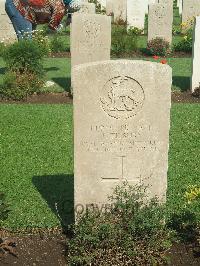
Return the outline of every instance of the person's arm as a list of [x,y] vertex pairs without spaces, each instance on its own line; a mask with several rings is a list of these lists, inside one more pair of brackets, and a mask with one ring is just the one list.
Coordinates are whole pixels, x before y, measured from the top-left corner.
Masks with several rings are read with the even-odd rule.
[[49,0],[50,5],[52,9],[52,14],[49,24],[49,28],[53,29],[51,30],[56,30],[58,27],[65,13],[65,6],[62,0]]

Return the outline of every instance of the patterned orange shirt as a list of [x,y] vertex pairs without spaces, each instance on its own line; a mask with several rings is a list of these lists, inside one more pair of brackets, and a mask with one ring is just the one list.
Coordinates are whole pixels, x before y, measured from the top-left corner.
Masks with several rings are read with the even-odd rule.
[[33,24],[38,25],[36,24],[41,24],[48,23],[49,27],[54,30],[57,28],[61,21],[65,13],[65,6],[62,0],[13,0],[13,2],[17,9],[22,15],[24,17],[28,20]]

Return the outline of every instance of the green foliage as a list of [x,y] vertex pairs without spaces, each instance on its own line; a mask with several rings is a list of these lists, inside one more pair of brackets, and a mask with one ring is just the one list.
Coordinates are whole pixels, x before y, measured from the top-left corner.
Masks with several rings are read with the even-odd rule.
[[55,53],[61,52],[65,52],[69,50],[68,47],[67,48],[64,42],[59,33],[55,33],[52,37],[50,45],[51,51]]
[[0,57],[3,56],[4,52],[5,52],[6,46],[4,42],[0,42]]
[[0,227],[2,224],[2,222],[8,218],[8,215],[9,211],[10,211],[6,202],[6,198],[4,193],[0,192]]
[[146,53],[149,55],[166,56],[170,53],[170,47],[169,42],[168,42],[162,38],[156,38],[148,42],[146,50]]
[[160,265],[166,261],[165,253],[171,245],[172,231],[167,228],[165,223],[166,215],[165,208],[159,204],[156,198],[147,201],[147,190],[141,186],[131,186],[125,183],[121,186],[117,186],[112,196],[110,197],[113,207],[110,212],[100,213],[94,210],[88,210],[85,215],[79,217],[77,223],[74,227],[74,237],[68,241],[68,261],[69,265]]
[[142,31],[137,28],[134,27],[130,28],[127,32],[127,30],[126,26],[122,25],[113,25],[112,28],[112,44],[111,46],[112,54],[117,56],[125,54],[130,54],[136,51],[137,50],[138,38]]
[[44,46],[37,41],[24,39],[9,46],[5,51],[3,55],[3,58],[6,64],[8,69],[4,77],[3,83],[0,87],[0,91],[1,97],[10,98],[10,99],[19,100],[26,98],[27,96],[40,91],[40,89],[43,85],[43,78],[44,72],[43,63],[42,59],[43,59],[46,53],[46,49],[44,49]]
[[8,218],[4,223],[4,228],[12,230],[31,228],[53,228],[61,226],[55,210],[55,203],[58,207],[59,215],[66,218],[66,212],[72,208],[67,209],[65,202],[70,202],[73,194],[73,172],[72,115],[72,106],[67,104],[62,105],[60,104],[0,104],[0,119],[1,147],[2,151],[0,154],[1,167],[0,176],[0,190],[6,194],[9,204],[12,208]]
[[180,24],[178,25],[173,25],[173,27],[172,31],[173,35],[180,35],[182,31],[182,28]]
[[50,42],[48,36],[47,37],[45,31],[41,30],[36,30],[32,32],[32,38],[34,42],[36,42],[42,52],[45,56],[49,55],[50,51],[51,53],[50,46]]
[[34,73],[40,76],[44,74],[43,66],[42,64],[42,60],[45,56],[44,51],[35,41],[25,39],[18,42],[16,42],[8,47],[5,51],[3,58],[9,70],[12,71],[22,73],[26,72],[26,71]]
[[24,99],[29,95],[33,94],[34,93],[40,92],[40,90],[43,85],[43,81],[34,73],[29,72],[27,71],[22,73],[10,71],[6,73],[4,77],[2,86],[0,86],[0,95],[4,98],[15,100],[20,100]]
[[174,44],[174,51],[179,52],[183,52],[190,53],[192,52],[193,40],[193,30],[191,29],[190,28],[178,43]]

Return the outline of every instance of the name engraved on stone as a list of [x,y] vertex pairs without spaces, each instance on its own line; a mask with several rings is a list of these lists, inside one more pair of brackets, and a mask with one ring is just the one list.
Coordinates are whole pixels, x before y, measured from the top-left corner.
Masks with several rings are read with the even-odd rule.
[[141,109],[143,105],[145,97],[143,88],[137,81],[130,77],[126,76],[119,76],[111,79],[105,84],[102,91],[102,95],[100,99],[102,109],[111,117],[118,119],[126,119],[135,116]]

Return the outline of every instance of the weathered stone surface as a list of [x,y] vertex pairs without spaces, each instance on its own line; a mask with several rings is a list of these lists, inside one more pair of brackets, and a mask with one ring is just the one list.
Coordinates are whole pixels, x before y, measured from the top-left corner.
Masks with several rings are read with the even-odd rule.
[[101,9],[105,9],[106,7],[106,0],[99,0],[99,2],[101,5]]
[[111,15],[112,14],[114,9],[113,4],[114,3],[113,0],[107,0],[106,3],[106,13],[107,15]]
[[180,0],[179,5],[179,15],[182,15],[183,5],[183,0]]
[[194,19],[192,18],[200,15],[200,0],[184,0],[183,3],[182,17],[182,21],[183,23],[188,21],[192,19]]
[[110,60],[111,34],[111,18],[105,15],[93,14],[79,14],[77,13],[72,16],[71,33],[71,61],[72,67],[75,65],[90,62],[105,60]]
[[196,17],[195,29],[194,31],[193,46],[193,64],[191,85],[192,91],[193,93],[195,90],[195,89],[200,87],[200,70],[199,66],[200,60],[200,16]]
[[127,0],[127,22],[128,28],[132,27],[136,27],[140,29],[144,29],[145,13],[145,4],[144,0]]
[[79,65],[73,68],[72,77],[74,88],[74,163],[75,189],[75,205],[84,206],[87,204],[98,204],[101,206],[107,202],[107,195],[111,193],[112,188],[126,180],[133,185],[141,182],[149,186],[149,197],[157,195],[161,201],[165,201],[167,185],[168,153],[170,120],[172,69],[169,66],[145,61],[114,60],[114,61],[95,62],[90,64]]
[[120,20],[126,22],[127,14],[127,0],[107,0],[106,5],[106,14],[108,15],[113,14],[114,18],[114,21],[117,22]]
[[114,0],[113,6],[114,20],[115,22],[122,21],[126,22],[127,14],[127,0]]
[[78,12],[75,13],[78,13],[93,14],[95,14],[95,5],[96,4],[92,3],[85,2],[81,4],[79,9]]
[[16,35],[14,29],[10,20],[6,13],[5,8],[5,0],[0,0],[0,41],[3,41],[8,42],[13,41],[16,37]]
[[158,3],[160,4],[153,4],[149,5],[148,27],[148,41],[149,41],[158,37],[164,39],[170,43],[172,42],[172,33],[173,13],[173,9],[171,5],[167,5]]
[[158,0],[157,3],[170,5],[173,6],[173,0]]

